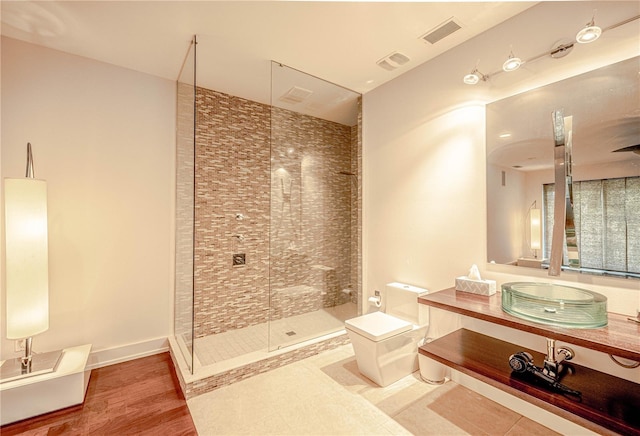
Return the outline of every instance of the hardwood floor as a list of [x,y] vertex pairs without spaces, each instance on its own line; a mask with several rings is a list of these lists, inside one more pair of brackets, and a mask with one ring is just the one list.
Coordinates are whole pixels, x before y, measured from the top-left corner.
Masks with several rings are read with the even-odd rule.
[[198,435],[184,398],[181,393],[168,352],[93,370],[91,376],[84,404],[42,415],[0,427],[0,432],[3,436],[18,435],[88,435],[146,435]]

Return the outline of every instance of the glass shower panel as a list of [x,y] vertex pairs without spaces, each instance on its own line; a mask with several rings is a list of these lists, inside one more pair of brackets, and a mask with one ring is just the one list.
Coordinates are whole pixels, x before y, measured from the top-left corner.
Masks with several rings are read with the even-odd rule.
[[195,122],[196,86],[196,37],[194,36],[177,81],[176,159],[176,231],[175,280],[175,297],[174,330],[177,343],[192,373],[193,369],[194,327],[193,319],[194,281],[194,203],[195,151]]
[[357,301],[359,284],[358,269],[359,235],[360,193],[358,184],[360,137],[360,94],[277,63],[273,61],[271,91],[271,176],[270,263],[269,349],[274,350],[343,329],[344,320],[357,315]]

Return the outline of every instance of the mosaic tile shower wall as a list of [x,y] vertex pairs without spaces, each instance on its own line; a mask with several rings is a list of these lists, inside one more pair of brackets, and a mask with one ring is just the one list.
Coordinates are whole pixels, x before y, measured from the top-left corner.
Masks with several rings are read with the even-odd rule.
[[[358,289],[357,267],[352,252],[358,241],[353,235],[354,216],[359,216],[352,207],[359,177],[341,174],[354,172],[353,128],[280,109],[271,111],[269,106],[198,87],[197,104],[195,175],[196,185],[195,226],[195,290],[194,294],[195,336],[200,337],[266,322],[271,314],[274,319],[342,303],[353,297],[341,290],[350,287]],[[246,265],[233,266],[233,254],[245,253]],[[270,274],[273,290],[270,303],[269,288]],[[270,132],[273,136],[273,153],[270,152]]]
[[344,303],[350,298],[340,290],[350,285],[351,219],[351,179],[340,173],[349,173],[351,166],[351,127],[278,108],[272,108],[272,171],[270,271],[272,296],[271,303],[271,319],[278,319]]
[[[268,282],[269,243],[268,239],[270,196],[269,108],[265,105],[199,87],[196,98],[196,159],[195,251],[194,332],[199,337],[266,322],[268,318],[269,293]],[[240,267],[233,267],[233,254],[245,253],[246,264]],[[238,220],[235,214],[242,214],[244,219]]]

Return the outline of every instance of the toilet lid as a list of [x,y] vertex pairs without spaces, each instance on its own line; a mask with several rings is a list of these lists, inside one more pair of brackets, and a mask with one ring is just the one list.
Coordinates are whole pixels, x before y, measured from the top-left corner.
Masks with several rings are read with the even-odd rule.
[[377,342],[412,329],[413,325],[406,321],[392,316],[382,312],[375,312],[351,319],[345,321],[346,327],[364,336],[373,341]]

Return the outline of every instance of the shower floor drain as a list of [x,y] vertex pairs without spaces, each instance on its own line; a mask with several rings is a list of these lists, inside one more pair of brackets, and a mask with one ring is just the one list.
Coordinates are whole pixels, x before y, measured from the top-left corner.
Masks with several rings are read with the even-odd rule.
[[296,335],[296,332],[294,331],[290,331],[285,333],[287,334],[285,335],[291,336]]

